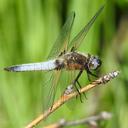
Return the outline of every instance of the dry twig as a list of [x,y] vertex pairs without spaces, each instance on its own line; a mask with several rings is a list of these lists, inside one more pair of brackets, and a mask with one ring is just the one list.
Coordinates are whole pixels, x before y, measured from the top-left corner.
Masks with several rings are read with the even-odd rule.
[[86,118],[78,120],[71,121],[67,121],[63,119],[62,119],[58,122],[51,125],[49,125],[43,128],[62,128],[68,126],[75,126],[83,124],[87,124],[92,126],[92,125],[96,127],[97,127],[97,121],[105,120],[110,119],[112,115],[110,114],[112,113],[105,112],[101,112],[100,114]]
[[[52,113],[67,101],[76,96],[79,95],[78,92],[71,92],[70,94],[61,96],[60,99],[53,104],[52,109],[51,107],[46,111],[42,114],[40,115],[29,124],[25,127],[27,128],[32,128],[42,121],[43,120],[45,119]],[[111,80],[112,79],[116,77],[117,75],[118,77],[119,71],[114,71],[110,73],[107,73],[109,74],[103,76],[96,80],[86,86],[85,86],[78,91],[81,93],[86,92],[91,89],[97,86],[98,85],[105,84]]]

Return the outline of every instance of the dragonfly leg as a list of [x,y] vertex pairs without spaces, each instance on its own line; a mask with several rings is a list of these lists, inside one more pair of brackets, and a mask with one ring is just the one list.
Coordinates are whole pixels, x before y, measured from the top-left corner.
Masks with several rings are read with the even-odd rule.
[[[76,83],[78,83],[78,80],[81,75],[83,71],[81,70],[78,74],[76,78],[75,79],[72,84],[74,85],[80,97],[80,101],[82,102],[81,93],[80,94],[78,87],[77,89]],[[76,96],[76,98],[77,98],[77,97]]]
[[87,71],[87,76],[89,81],[91,81],[91,79],[89,73]]
[[[78,83],[80,90],[82,88],[78,80],[77,79],[77,85]],[[83,94],[86,99],[87,99],[85,92]]]
[[62,51],[59,55],[59,57],[66,53],[65,49],[64,51]]
[[71,52],[74,52],[76,50],[74,46],[71,48]]
[[[77,87],[75,82],[74,85],[80,97],[81,104],[83,101],[82,100],[81,93],[80,93],[78,88]],[[77,96],[76,97],[77,99]]]
[[90,76],[91,75],[97,78],[98,76],[92,73],[91,71],[87,70],[87,72],[88,80],[91,81]]

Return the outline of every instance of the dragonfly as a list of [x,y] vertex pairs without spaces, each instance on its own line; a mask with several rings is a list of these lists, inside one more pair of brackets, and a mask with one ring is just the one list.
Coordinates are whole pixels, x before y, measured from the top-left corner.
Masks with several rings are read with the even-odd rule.
[[80,45],[90,29],[95,21],[102,11],[104,7],[104,5],[99,8],[99,9],[91,19],[82,29],[73,39],[73,40],[70,41],[70,37],[71,31],[75,17],[75,12],[72,12],[67,19],[57,39],[53,45],[53,46],[48,56],[48,60],[47,61],[34,63],[22,64],[6,67],[4,68],[6,71],[15,72],[38,71],[54,71],[52,70],[60,71],[64,69],[70,71],[76,70],[79,71],[77,75],[73,81],[72,80],[72,85],[74,85],[79,93],[79,91],[76,85],[77,83],[80,87],[79,79],[84,70],[85,72],[86,70],[89,81],[90,79],[90,75],[97,77],[97,75],[93,74],[92,70],[93,71],[97,69],[101,66],[102,61],[101,60],[98,56],[93,55],[79,52],[77,50]]

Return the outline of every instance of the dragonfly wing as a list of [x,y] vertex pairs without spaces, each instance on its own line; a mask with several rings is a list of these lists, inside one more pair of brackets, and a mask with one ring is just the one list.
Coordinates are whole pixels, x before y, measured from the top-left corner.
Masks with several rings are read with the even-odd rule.
[[58,37],[51,50],[48,56],[48,60],[50,58],[57,57],[55,56],[59,55],[60,52],[63,52],[64,48],[65,48],[66,51],[66,48],[69,42],[70,36],[71,31],[75,16],[75,12],[72,12],[67,19]]
[[69,45],[68,49],[73,47],[75,51],[78,47],[79,47],[81,43],[90,29],[93,24],[102,11],[104,7],[104,5],[100,7],[100,8],[96,13],[91,19],[85,26],[75,37],[71,42]]
[[[43,95],[44,99],[45,102],[43,107],[45,107],[42,109],[47,110],[50,106],[51,108],[54,102],[57,90],[57,88],[58,86],[61,73],[61,70],[57,71],[53,71],[51,77],[50,75],[51,78],[49,80],[47,84],[50,84],[44,87],[46,87]],[[48,79],[49,77],[49,73],[45,76],[47,77],[48,74]]]
[[62,91],[61,92],[62,96],[69,85],[70,86],[71,85],[73,81],[76,76],[76,72],[78,72],[76,70],[73,70],[69,71],[62,71],[61,77],[60,80],[62,86],[60,87]]
[[[43,94],[43,97],[45,102],[43,106],[43,110],[47,110],[50,106],[51,108],[56,98],[61,97],[59,96],[64,95],[64,92],[67,87],[68,86],[69,86],[74,78],[75,78],[76,72],[74,71],[69,72],[67,71],[57,70],[59,71],[49,72],[48,73],[47,75],[46,73],[46,79],[47,79],[51,80],[47,82],[48,83],[44,85],[47,85],[43,88],[46,88],[43,90],[45,90]],[[49,73],[52,73],[51,79],[49,76],[51,75]],[[60,89],[60,90],[59,92],[58,85]]]

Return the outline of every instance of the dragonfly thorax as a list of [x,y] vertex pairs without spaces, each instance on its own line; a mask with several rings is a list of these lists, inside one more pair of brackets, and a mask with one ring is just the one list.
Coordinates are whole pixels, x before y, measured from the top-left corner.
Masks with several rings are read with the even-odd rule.
[[57,68],[55,69],[59,70],[61,69],[72,70],[94,70],[98,68],[101,64],[101,60],[96,56],[91,55],[89,54],[85,54],[77,52],[69,52],[67,53],[66,53],[61,56],[57,59],[56,58],[56,62],[55,63]]
[[63,68],[67,70],[84,70],[86,66],[85,66],[87,63],[88,58],[86,54],[85,55],[77,52],[70,52],[66,53],[59,57],[56,61],[57,69],[62,69]]

